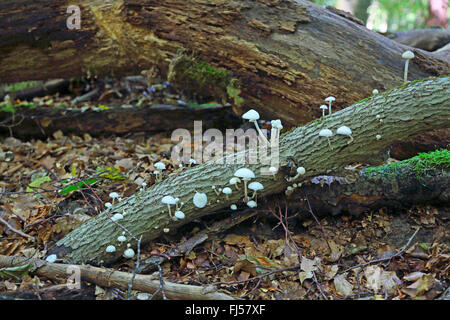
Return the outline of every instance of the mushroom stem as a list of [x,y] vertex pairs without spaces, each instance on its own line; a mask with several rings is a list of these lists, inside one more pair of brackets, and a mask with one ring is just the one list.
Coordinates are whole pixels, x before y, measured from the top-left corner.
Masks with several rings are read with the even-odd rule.
[[254,123],[257,130],[260,136],[264,142],[265,142],[268,146],[269,142],[262,132],[258,125],[257,120],[251,120],[253,121],[250,121]]
[[329,137],[327,137],[329,147],[332,152],[333,150],[333,148],[330,141]]
[[244,181],[244,187],[245,199],[244,197],[246,203],[247,202],[249,201],[248,197],[247,188],[247,179],[243,179]]
[[172,218],[171,209],[169,204],[167,204],[168,209],[169,213],[169,217]]
[[331,107],[332,103],[333,102],[329,101],[329,114],[332,114]]
[[351,144],[349,143],[353,142],[354,139],[353,138],[350,134],[349,136],[350,138],[350,142],[349,140],[347,144]]
[[405,63],[404,78],[404,83],[408,82],[407,78],[408,74],[409,60],[406,60]]

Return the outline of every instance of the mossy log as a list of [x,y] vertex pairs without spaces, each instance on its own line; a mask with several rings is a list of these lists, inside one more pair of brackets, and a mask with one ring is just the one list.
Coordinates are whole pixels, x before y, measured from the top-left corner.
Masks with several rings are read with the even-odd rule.
[[[433,204],[439,206],[450,206],[450,151],[442,150],[414,157],[414,158],[377,167],[366,168],[360,172],[356,171],[347,177],[316,177],[314,183],[303,184],[301,188],[295,188],[286,198],[289,211],[293,213],[301,211],[303,216],[310,218],[309,207],[318,215],[349,213],[355,215],[385,207],[393,209],[406,209],[413,205],[422,204]],[[436,161],[430,161],[428,157],[439,156],[443,159]],[[279,201],[277,196],[271,201]],[[309,204],[305,200],[307,196]]]
[[135,74],[146,68],[149,80],[168,78],[188,91],[194,87],[204,97],[213,96],[222,104],[224,99],[233,104],[238,114],[247,109],[254,108],[266,119],[281,118],[286,126],[295,126],[306,123],[321,115],[319,107],[327,96],[337,96],[335,108],[340,109],[370,95],[374,87],[381,91],[401,84],[404,64],[400,54],[407,49],[414,50],[416,57],[410,63],[409,80],[450,74],[450,64],[425,51],[400,44],[374,32],[336,12],[303,0],[247,0],[241,1],[205,0],[81,0],[70,3],[81,7],[81,29],[68,30],[66,23],[71,14],[67,12],[68,2],[61,0],[7,0],[0,3],[0,82],[11,82],[36,79],[66,78],[89,74],[93,76]]
[[[426,80],[406,85],[375,96],[303,126],[290,131],[281,137],[279,147],[281,168],[275,176],[261,175],[260,169],[267,166],[260,164],[245,165],[256,173],[256,180],[264,184],[264,190],[260,191],[259,197],[284,192],[287,186],[293,183],[286,180],[286,169],[292,159],[307,170],[302,179],[308,179],[321,175],[341,175],[345,171],[344,166],[354,162],[359,162],[377,165],[387,157],[387,147],[395,141],[405,139],[412,135],[425,131],[449,126],[450,102],[450,77],[442,77],[431,80]],[[128,212],[120,223],[145,243],[162,235],[165,228],[175,229],[186,223],[209,213],[229,207],[233,203],[241,207],[247,206],[243,201],[243,192],[234,190],[228,200],[225,196],[217,196],[211,186],[222,187],[227,185],[234,173],[243,164],[231,164],[205,163],[171,175],[165,180],[122,201],[112,208],[93,218],[61,239],[50,251],[72,263],[109,263],[119,258],[124,251],[120,249],[113,254],[105,252],[105,248],[116,240],[123,230],[109,220],[109,216],[116,213]],[[160,200],[166,195],[180,198],[185,204],[183,208],[185,219],[176,221],[170,219],[166,206]],[[327,139],[319,136],[319,131],[324,128],[336,130],[341,125],[346,125],[352,128],[354,141],[350,143],[348,137],[336,135],[330,139],[334,151],[330,151]],[[207,194],[209,201],[204,209],[195,208],[192,201],[195,191]],[[131,245],[137,245],[132,240]]]

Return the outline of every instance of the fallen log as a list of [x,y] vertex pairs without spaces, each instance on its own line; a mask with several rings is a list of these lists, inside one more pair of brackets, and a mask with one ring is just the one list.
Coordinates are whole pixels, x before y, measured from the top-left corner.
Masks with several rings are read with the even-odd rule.
[[[14,256],[8,256],[0,255],[0,268],[14,267],[31,264],[33,268],[32,272],[38,275],[49,279],[62,280],[67,279],[72,276],[75,270],[79,270],[80,280],[96,284],[102,287],[109,287],[127,290],[133,275],[129,273],[108,269],[82,265],[75,265],[55,263],[51,263],[38,259]],[[168,299],[193,300],[234,300],[234,298],[219,291],[213,290],[209,287],[194,286],[174,283],[164,281],[164,293]],[[133,283],[133,289],[137,291],[153,293],[160,289],[160,284],[159,275],[143,275],[137,274]]]
[[[414,158],[377,167],[365,168],[361,172],[355,171],[347,177],[333,177],[329,176],[315,177],[313,182],[309,182],[293,190],[287,197],[287,204],[290,211],[295,212],[299,210],[305,212],[302,216],[309,217],[309,206],[305,199],[307,198],[314,212],[321,215],[347,213],[357,215],[384,207],[398,209],[407,209],[413,205],[424,204],[432,204],[440,206],[448,206],[450,202],[450,151],[444,150],[421,155]],[[424,171],[418,171],[420,167]]]
[[[144,69],[150,70],[147,74],[149,80],[169,78],[171,82],[191,92],[193,87],[200,95],[216,97],[215,101],[230,101],[239,115],[244,109],[255,108],[266,119],[281,118],[286,126],[296,126],[312,120],[321,114],[319,107],[327,96],[337,96],[335,107],[340,109],[370,95],[374,88],[383,91],[401,84],[404,65],[401,54],[411,48],[393,41],[331,11],[305,0],[254,0],[234,1],[212,0],[136,0],[114,1],[80,0],[81,28],[70,30],[66,24],[71,14],[67,12],[68,2],[60,0],[23,1],[7,0],[0,2],[0,82],[14,82],[24,80],[74,77],[89,74],[93,76],[135,74]],[[415,57],[410,63],[409,79],[413,80],[450,73],[450,64],[423,50],[414,49]]]
[[397,32],[387,36],[396,41],[405,45],[429,51],[435,51],[441,48],[450,43],[450,29],[434,28],[427,29],[420,29],[412,30],[404,32]]
[[[128,213],[119,223],[137,237],[142,236],[142,243],[147,242],[160,236],[167,229],[175,229],[186,223],[209,213],[228,207],[233,203],[242,206],[242,191],[233,191],[228,199],[215,193],[211,186],[226,186],[236,170],[244,166],[254,171],[257,179],[265,188],[258,193],[260,197],[283,192],[292,182],[287,181],[289,167],[292,159],[307,170],[301,180],[309,179],[321,175],[338,175],[345,171],[344,166],[354,162],[377,164],[387,157],[386,149],[393,141],[405,139],[412,135],[425,131],[449,126],[450,102],[448,98],[450,94],[450,77],[441,77],[435,79],[412,83],[373,97],[306,125],[290,131],[281,138],[279,150],[280,170],[274,176],[261,175],[260,171],[265,165],[261,163],[249,165],[235,163],[231,164],[207,163],[190,168],[178,174],[170,175],[168,179],[128,198],[90,220],[61,239],[50,251],[72,263],[88,263],[97,264],[101,261],[109,263],[121,257],[123,250],[118,250],[114,253],[106,253],[105,248],[114,241],[124,231],[116,224],[111,222],[109,216],[118,213]],[[166,195],[180,198],[184,203],[185,219],[175,221],[170,218],[165,204],[160,201]],[[324,128],[334,129],[345,124],[351,126],[354,142],[348,143],[348,137],[337,136],[331,138],[334,149],[330,152],[327,139],[319,136],[319,131]],[[205,208],[196,208],[192,202],[192,198],[196,192],[206,194],[209,200]],[[236,153],[237,158],[243,153]],[[132,245],[137,245],[131,240]]]
[[0,112],[0,134],[11,134],[18,138],[46,138],[59,130],[66,134],[82,135],[87,132],[92,136],[109,135],[119,135],[142,132],[150,133],[161,132],[169,132],[179,128],[193,129],[195,121],[202,121],[202,127],[206,129],[211,128],[225,129],[238,126],[243,122],[232,111],[231,107],[219,105],[200,107],[193,107],[170,105],[151,105],[147,106],[129,108],[121,107],[112,107],[107,110],[87,110],[55,107],[51,108],[33,108],[23,107],[16,111],[12,116],[10,112]]

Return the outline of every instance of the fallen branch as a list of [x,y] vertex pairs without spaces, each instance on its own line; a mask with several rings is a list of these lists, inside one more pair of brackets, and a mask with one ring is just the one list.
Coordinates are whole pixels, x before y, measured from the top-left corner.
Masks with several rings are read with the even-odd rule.
[[[74,273],[67,270],[80,270],[81,280],[96,284],[102,287],[112,287],[127,290],[132,279],[133,275],[128,273],[114,270],[83,265],[75,265],[51,263],[38,259],[33,259],[22,257],[0,255],[0,267],[14,267],[28,264],[32,264],[35,269],[31,271],[37,275],[56,280],[65,279],[69,278]],[[164,292],[168,299],[211,300],[233,300],[233,297],[217,291],[213,291],[208,287],[207,291],[205,287],[172,283],[164,281]],[[160,289],[160,280],[155,280],[155,275],[143,275],[137,274],[134,281],[133,289],[141,292],[154,293]]]

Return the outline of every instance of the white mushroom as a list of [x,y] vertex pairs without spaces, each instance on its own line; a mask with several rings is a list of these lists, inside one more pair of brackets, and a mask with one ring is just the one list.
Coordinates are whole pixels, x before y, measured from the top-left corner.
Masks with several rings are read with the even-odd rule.
[[121,242],[125,242],[126,241],[126,237],[122,235],[118,237],[117,240],[117,241]]
[[175,210],[174,216],[176,219],[181,220],[185,218],[185,214],[181,211],[177,210],[176,212]]
[[326,137],[328,141],[328,143],[330,150],[334,150],[333,149],[331,145],[329,137],[333,136],[333,132],[331,130],[327,129],[322,129],[321,131],[320,129],[319,136],[322,137]]
[[196,192],[193,198],[193,204],[198,208],[203,208],[206,206],[207,202],[207,195],[204,193],[200,193]]
[[279,139],[280,133],[283,128],[280,118],[276,120],[272,120],[271,123],[272,130],[271,131],[271,145],[274,145],[276,141],[280,140]]
[[196,164],[196,160],[191,158],[190,160],[189,158],[189,167],[191,167],[191,166]]
[[273,175],[274,179],[275,181],[276,179],[276,177],[275,176],[278,170],[276,167],[269,167],[269,170],[272,175]]
[[348,145],[349,144],[353,141],[352,135],[352,132],[350,128],[346,126],[342,126],[337,129],[337,134],[342,135],[348,136],[350,137],[350,141],[348,141]]
[[236,204],[232,204],[230,207],[230,209],[234,211],[235,210],[237,210],[237,208]]
[[331,114],[332,113],[331,108],[332,102],[334,102],[336,100],[335,97],[332,96],[328,97],[324,100],[329,103],[329,114]]
[[406,60],[405,62],[404,75],[404,83],[408,82],[407,81],[408,72],[409,62],[409,61],[415,57],[414,53],[413,52],[408,50],[409,51],[405,51],[402,55],[402,58]]
[[249,122],[253,122],[259,134],[263,141],[265,141],[266,144],[269,144],[269,142],[260,129],[257,122],[258,121],[260,117],[259,114],[256,110],[252,109],[242,115],[242,118],[248,120]]
[[109,209],[110,208],[112,207],[112,204],[108,202],[106,202],[105,205],[105,207]]
[[372,92],[373,95],[375,95],[379,93],[380,92],[376,89],[375,88]]
[[254,201],[252,200],[247,202],[247,206],[251,208],[257,207],[257,203]]
[[133,249],[129,248],[125,250],[123,255],[125,258],[129,258],[130,259],[134,257],[135,253]]
[[240,168],[234,173],[234,177],[235,176],[242,179],[244,182],[244,194],[245,196],[244,201],[248,201],[247,188],[247,181],[251,180],[251,179],[255,178],[255,176],[254,172],[249,169],[245,168]]
[[381,135],[377,134],[376,137],[377,140],[379,140],[383,137]]
[[288,179],[288,181],[292,181],[297,179],[302,175],[304,175],[306,171],[304,167],[298,167],[296,171],[297,171],[296,177],[295,175],[292,179]]
[[115,199],[119,198],[119,194],[115,192],[111,192],[109,195],[109,196],[112,200],[113,205],[115,201]]
[[229,195],[232,194],[232,189],[228,187],[224,187],[226,188],[223,188],[222,193],[224,193],[226,195],[226,199],[229,199]]
[[165,164],[161,162],[158,162],[154,164],[154,166],[157,170],[154,171],[154,172],[156,175],[156,182],[161,182],[162,180],[162,171],[166,169],[166,168]]
[[108,253],[112,253],[116,251],[116,250],[115,246],[111,245],[110,245],[106,247],[105,251]]
[[240,189],[238,184],[242,181],[239,178],[235,177],[234,177],[230,179],[229,182],[230,185],[234,185],[235,186],[237,190],[241,190]]
[[112,222],[113,221],[117,221],[123,219],[123,215],[119,213],[115,214],[111,217]]
[[328,108],[328,106],[326,105],[321,105],[320,108],[322,111],[322,117],[325,117],[325,112]]
[[175,198],[171,196],[167,195],[169,196],[164,196],[161,201],[162,203],[167,205],[169,212],[169,217],[172,218],[171,210],[170,205],[176,205],[177,202]]
[[56,262],[57,258],[57,255],[56,254],[52,254],[48,256],[45,260],[50,263],[52,263]]
[[248,186],[249,189],[253,191],[253,195],[252,195],[251,199],[255,199],[256,204],[257,202],[257,191],[265,189],[264,188],[264,187],[260,182],[254,181],[255,182],[251,182]]

